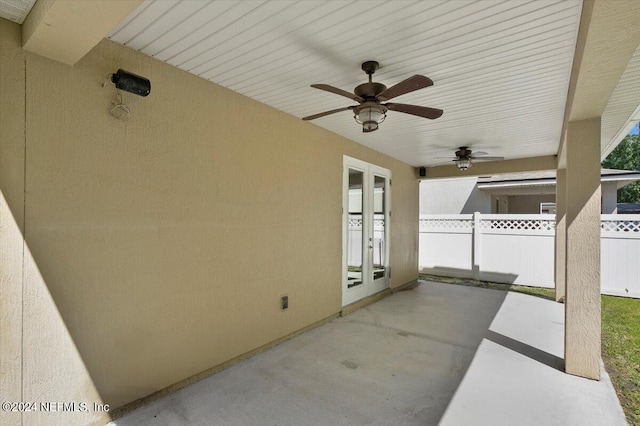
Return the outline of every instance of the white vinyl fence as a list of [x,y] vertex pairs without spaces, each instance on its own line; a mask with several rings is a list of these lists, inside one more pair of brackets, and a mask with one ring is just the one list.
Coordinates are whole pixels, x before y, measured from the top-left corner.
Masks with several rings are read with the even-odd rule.
[[[420,272],[437,275],[474,278],[481,280],[550,288],[554,288],[554,251],[555,215],[488,215],[476,213],[472,215],[428,215],[420,217],[419,264]],[[601,248],[601,292],[607,294],[640,298],[640,215],[602,215]]]
[[[362,215],[358,214],[349,214],[348,221],[348,235],[347,262],[348,266],[361,267],[362,263],[363,242],[362,238]],[[373,259],[374,265],[387,265],[384,258],[385,252],[385,246],[384,235],[385,229],[384,218],[384,214],[375,214],[373,226],[374,227],[372,244],[373,248]]]

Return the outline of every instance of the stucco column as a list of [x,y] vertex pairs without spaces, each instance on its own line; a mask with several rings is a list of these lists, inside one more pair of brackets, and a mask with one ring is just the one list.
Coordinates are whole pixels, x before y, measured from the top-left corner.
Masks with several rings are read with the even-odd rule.
[[600,222],[601,200],[600,175],[600,144],[601,124],[600,117],[569,123],[567,131],[566,151],[566,266],[565,327],[565,368],[567,373],[598,380],[600,376],[601,348],[600,252]]
[[[25,176],[25,62],[24,54],[20,48],[20,25],[0,18],[0,134],[0,232],[0,393],[3,401],[15,402],[26,401],[22,396],[23,381],[23,297],[24,293],[23,280],[25,246],[23,236],[24,228]],[[10,426],[26,424],[31,413],[25,413],[23,424],[20,412],[0,410],[0,424]]]
[[564,302],[566,290],[565,274],[566,270],[566,169],[558,169],[556,173],[556,219],[555,242],[555,271],[554,275],[555,287],[555,300],[559,302]]

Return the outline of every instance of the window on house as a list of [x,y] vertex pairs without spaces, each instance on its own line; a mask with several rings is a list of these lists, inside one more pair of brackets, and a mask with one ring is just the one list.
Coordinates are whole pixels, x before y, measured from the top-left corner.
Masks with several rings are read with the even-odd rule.
[[556,204],[547,202],[545,203],[540,203],[540,214],[556,214]]

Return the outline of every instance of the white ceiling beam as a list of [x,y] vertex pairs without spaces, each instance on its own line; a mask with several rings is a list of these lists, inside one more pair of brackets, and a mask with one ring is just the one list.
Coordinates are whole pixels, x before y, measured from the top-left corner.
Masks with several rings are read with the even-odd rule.
[[30,12],[22,26],[23,49],[72,66],[77,62],[106,36],[117,25],[142,3],[142,0],[100,0],[82,1],[60,0],[39,0]]

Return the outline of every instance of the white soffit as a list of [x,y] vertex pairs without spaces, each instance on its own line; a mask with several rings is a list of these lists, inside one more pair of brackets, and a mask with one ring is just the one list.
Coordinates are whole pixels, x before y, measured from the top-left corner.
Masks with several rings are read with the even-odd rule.
[[19,24],[22,24],[31,10],[35,4],[37,0],[0,0],[0,18],[3,18]]
[[364,1],[146,1],[110,33],[110,39],[295,116],[299,117],[356,104],[347,98],[308,87],[315,83],[325,83],[350,91],[367,80],[359,65],[366,60],[377,60],[381,66],[373,80],[390,86],[414,74],[425,74],[435,82],[434,86],[396,98],[392,102],[415,104],[444,109],[444,116],[434,121],[391,111],[378,131],[364,135],[349,110],[318,119],[312,123],[415,166],[428,166],[450,163],[433,157],[451,156],[457,147],[466,146],[510,159],[557,154],[582,4],[581,0],[540,1],[496,0]]
[[628,64],[608,102],[602,117],[601,129],[602,155],[603,160],[610,153],[629,132],[640,119],[640,46],[639,46]]

